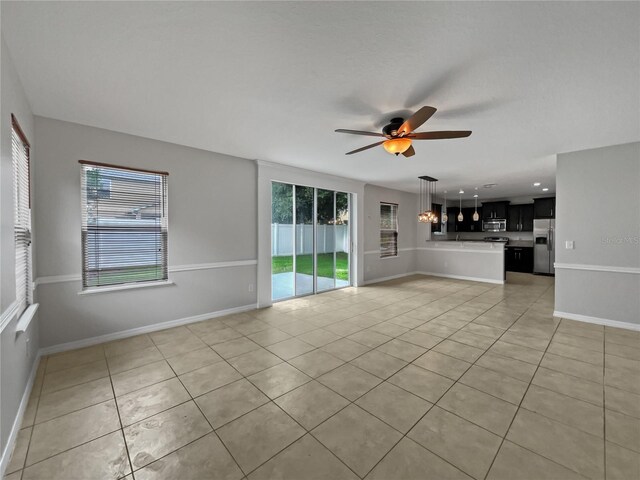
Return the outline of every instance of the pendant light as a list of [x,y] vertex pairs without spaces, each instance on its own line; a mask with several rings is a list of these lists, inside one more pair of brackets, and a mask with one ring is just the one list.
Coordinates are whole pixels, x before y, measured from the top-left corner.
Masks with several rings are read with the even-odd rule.
[[448,222],[447,207],[447,191],[444,191],[444,206],[442,216],[442,223],[445,224]]
[[463,192],[461,189],[460,194],[459,212],[459,213],[457,217],[458,222],[462,222],[464,218],[464,217],[461,210],[461,195]]
[[421,223],[438,223],[438,217],[436,213],[432,208],[433,197],[435,197],[436,189],[435,185],[438,180],[428,176],[419,176],[420,184],[420,201],[418,217],[418,221]]
[[477,201],[478,195],[476,194],[474,195],[475,203],[475,209],[472,219],[473,217],[473,221],[476,222],[479,220],[479,215],[477,209]]

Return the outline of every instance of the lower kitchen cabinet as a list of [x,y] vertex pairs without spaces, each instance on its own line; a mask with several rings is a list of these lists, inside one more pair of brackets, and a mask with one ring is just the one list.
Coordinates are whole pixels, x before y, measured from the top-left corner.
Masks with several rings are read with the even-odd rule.
[[505,249],[505,267],[507,271],[530,273],[533,272],[533,247],[512,247],[507,245]]

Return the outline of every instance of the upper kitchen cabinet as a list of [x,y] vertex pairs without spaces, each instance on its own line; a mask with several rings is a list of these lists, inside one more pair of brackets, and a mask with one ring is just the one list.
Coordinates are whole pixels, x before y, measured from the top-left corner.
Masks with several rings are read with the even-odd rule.
[[468,208],[463,208],[463,215],[465,215],[465,218],[468,218],[468,223],[467,225],[469,229],[465,231],[476,232],[482,232],[482,208],[478,206],[478,211],[479,217],[478,221],[473,221],[473,215],[475,211],[475,207],[470,207]]
[[509,201],[499,201],[495,202],[482,202],[482,220],[501,219],[506,219],[508,215],[508,211]]
[[482,232],[482,216],[481,209],[478,207],[478,212],[480,216],[479,220],[476,222],[473,221],[473,215],[475,211],[474,207],[462,207],[463,220],[460,222],[457,218],[460,211],[459,207],[449,207],[447,211],[449,219],[448,222],[448,232]]
[[507,231],[517,232],[518,231],[533,231],[534,209],[534,204],[524,204],[520,205],[509,205],[508,209],[507,224]]
[[555,197],[549,197],[545,198],[534,198],[534,219],[548,219],[555,218]]
[[431,231],[434,232],[441,232],[442,230],[442,205],[440,204],[433,203],[432,206],[432,210],[435,211],[438,221],[437,223],[431,225]]

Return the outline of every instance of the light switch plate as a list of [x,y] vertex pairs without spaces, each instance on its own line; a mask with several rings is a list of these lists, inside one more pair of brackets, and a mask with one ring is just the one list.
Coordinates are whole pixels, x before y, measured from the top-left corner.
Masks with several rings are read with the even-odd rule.
[[568,249],[574,249],[574,241],[566,241],[565,244],[565,248]]

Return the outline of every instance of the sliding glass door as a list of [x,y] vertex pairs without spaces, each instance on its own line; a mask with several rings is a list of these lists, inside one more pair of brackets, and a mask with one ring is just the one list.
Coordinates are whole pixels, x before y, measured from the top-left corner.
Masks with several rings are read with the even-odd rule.
[[294,239],[296,248],[294,257],[295,259],[295,296],[310,294],[314,292],[314,271],[315,271],[313,258],[314,226],[313,220],[314,212],[314,189],[310,187],[294,186],[295,192],[295,226]]
[[294,234],[293,229],[293,185],[273,182],[272,189],[272,300],[292,297],[295,295],[293,243]]
[[350,194],[311,187],[272,182],[272,299],[277,300],[320,292],[351,285],[350,276],[350,252],[351,248],[349,215],[350,209]]
[[318,292],[328,290],[335,288],[335,260],[334,241],[335,233],[334,229],[335,211],[335,192],[321,189],[317,189],[317,221],[316,244],[316,251],[317,279],[316,284]]
[[350,214],[350,195],[342,192],[336,192],[336,198],[335,203],[336,207],[335,222],[335,269],[336,287],[339,288],[351,285],[350,279],[351,261],[350,254],[351,245],[349,216]]

